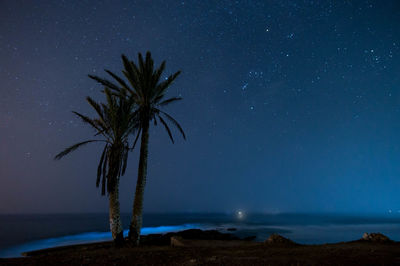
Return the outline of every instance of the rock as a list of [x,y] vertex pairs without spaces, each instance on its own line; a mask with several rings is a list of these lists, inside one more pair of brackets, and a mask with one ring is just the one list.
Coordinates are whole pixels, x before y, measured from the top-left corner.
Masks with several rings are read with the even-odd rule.
[[237,231],[237,229],[235,228],[227,228],[227,231]]
[[361,240],[365,241],[376,242],[393,242],[388,237],[380,233],[364,233]]
[[183,238],[179,236],[172,236],[170,239],[170,245],[174,247],[182,247],[186,245],[183,242]]
[[273,245],[277,244],[282,245],[288,245],[286,244],[292,245],[296,244],[296,243],[289,239],[282,236],[278,234],[271,234],[267,240],[266,239],[265,244]]
[[231,234],[227,233],[222,233],[216,230],[205,230],[205,231],[198,229],[191,229],[178,232],[172,232],[164,234],[152,234],[141,236],[140,243],[147,245],[171,245],[171,237],[179,237],[184,240],[188,239],[195,240],[239,240],[239,238]]

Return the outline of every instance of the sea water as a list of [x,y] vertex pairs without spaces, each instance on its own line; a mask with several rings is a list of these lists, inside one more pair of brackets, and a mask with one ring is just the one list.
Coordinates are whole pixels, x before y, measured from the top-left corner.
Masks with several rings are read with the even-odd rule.
[[[271,233],[278,233],[299,243],[308,244],[332,243],[360,239],[364,232],[380,232],[388,236],[393,240],[400,241],[400,215],[389,214],[385,215],[301,214],[270,214],[216,213],[171,213],[167,214],[144,214],[142,234],[164,233],[196,228],[206,230],[214,229],[235,234],[239,237],[255,236],[257,241],[264,241]],[[0,257],[19,257],[22,252],[59,246],[111,240],[107,214],[55,214],[41,215],[0,215]],[[122,214],[123,225],[127,228],[129,224],[129,214]],[[235,228],[235,231],[228,231],[229,228]]]

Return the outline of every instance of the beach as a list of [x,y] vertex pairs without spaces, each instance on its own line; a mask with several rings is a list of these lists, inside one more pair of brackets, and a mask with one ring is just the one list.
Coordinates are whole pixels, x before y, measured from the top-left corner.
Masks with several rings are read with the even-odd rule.
[[[262,243],[272,234],[279,234],[298,243],[311,246],[315,245],[330,244],[353,241],[361,238],[365,232],[380,232],[395,241],[400,241],[400,218],[396,215],[385,216],[372,215],[368,216],[346,215],[280,214],[247,214],[244,219],[238,220],[236,216],[231,214],[212,214],[202,213],[192,214],[184,213],[178,214],[145,214],[142,235],[166,234],[190,229],[215,230],[222,233],[229,233],[241,239],[255,236],[254,242]],[[15,258],[21,256],[21,253],[52,248],[83,244],[106,242],[112,240],[110,232],[107,232],[107,214],[59,214],[55,215],[6,215],[0,216],[0,258]],[[130,216],[128,213],[122,215],[124,224],[128,224]],[[164,247],[169,245],[169,237],[163,240]],[[145,244],[149,246],[158,244],[153,242]],[[200,237],[191,236],[192,240]],[[125,236],[129,233],[125,230]]]
[[120,248],[114,247],[113,242],[105,242],[61,247],[27,253],[28,257],[0,259],[0,265],[396,265],[400,264],[400,242],[385,243],[362,241],[345,242],[333,244],[313,245],[300,245],[282,244],[270,245],[258,242],[231,240],[191,240],[188,246],[176,247],[169,245],[144,245],[137,247],[124,246]]

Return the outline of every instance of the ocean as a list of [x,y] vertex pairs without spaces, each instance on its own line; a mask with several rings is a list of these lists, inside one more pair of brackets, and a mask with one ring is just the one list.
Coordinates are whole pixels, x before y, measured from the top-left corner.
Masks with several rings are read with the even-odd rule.
[[[256,236],[256,241],[264,241],[271,233],[278,233],[299,243],[306,244],[314,244],[331,243],[361,239],[363,232],[381,232],[393,240],[400,241],[400,215],[396,214],[378,215],[322,214],[246,214],[238,215],[238,213],[170,213],[166,214],[144,214],[142,234],[162,233],[197,228],[205,230],[216,229],[226,233],[228,228],[236,228],[236,231],[230,232],[240,237]],[[31,214],[29,215],[0,215],[0,257],[18,257],[22,252],[59,246],[100,241],[112,239],[109,231],[108,214]],[[123,225],[127,229],[130,219],[130,214],[122,214]]]

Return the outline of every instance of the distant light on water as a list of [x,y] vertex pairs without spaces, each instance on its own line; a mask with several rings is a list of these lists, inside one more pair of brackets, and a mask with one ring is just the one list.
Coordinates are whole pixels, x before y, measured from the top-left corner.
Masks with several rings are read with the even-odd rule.
[[238,210],[236,213],[237,218],[241,220],[245,218],[245,215],[243,211],[242,210]]

